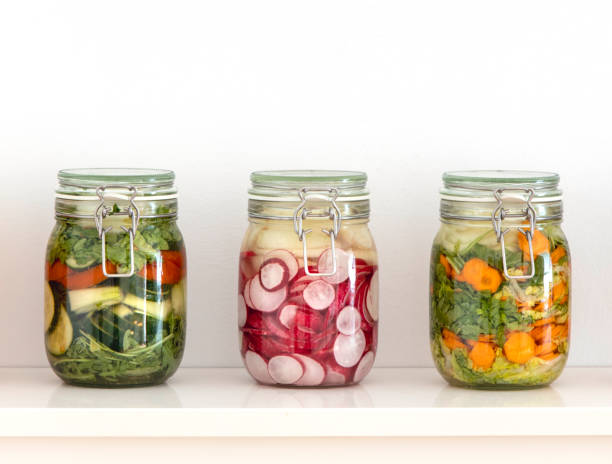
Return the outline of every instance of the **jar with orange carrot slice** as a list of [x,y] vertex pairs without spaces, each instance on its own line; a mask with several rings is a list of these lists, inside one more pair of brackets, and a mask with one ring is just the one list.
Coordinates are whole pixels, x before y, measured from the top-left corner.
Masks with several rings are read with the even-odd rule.
[[537,387],[549,384],[561,374],[568,356],[570,312],[570,256],[567,240],[561,228],[562,216],[562,201],[558,175],[553,173],[513,171],[464,171],[444,173],[441,194],[441,227],[433,243],[430,271],[430,331],[432,352],[437,370],[451,385],[488,389],[516,389]]
[[56,224],[49,240],[46,254],[44,326],[47,355],[54,372],[67,383],[84,386],[113,387],[148,385],[163,382],[175,372],[182,357],[185,338],[185,291],[186,259],[183,239],[176,222],[177,194],[174,184],[174,173],[170,171],[145,169],[80,169],[59,171],[59,186],[56,192]]

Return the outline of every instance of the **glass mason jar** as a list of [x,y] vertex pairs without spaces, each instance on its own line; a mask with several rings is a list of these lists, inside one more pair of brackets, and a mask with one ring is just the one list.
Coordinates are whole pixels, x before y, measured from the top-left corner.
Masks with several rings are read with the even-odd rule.
[[377,344],[378,310],[378,269],[376,248],[369,227],[369,196],[366,187],[367,175],[360,172],[328,171],[270,171],[252,173],[249,194],[249,226],[242,243],[239,267],[238,322],[241,334],[241,354],[248,372],[260,383],[300,386],[348,385],[359,382],[368,374],[374,362]]
[[434,241],[431,257],[430,316],[431,345],[436,367],[449,384],[474,388],[515,389],[547,385],[559,376],[567,360],[569,344],[570,258],[567,240],[561,228],[562,212],[561,192],[558,188],[559,176],[553,173],[508,171],[467,171],[444,173],[441,194],[441,227]]
[[174,173],[170,171],[145,169],[75,169],[59,171],[55,203],[56,223],[48,243],[46,261],[44,324],[47,355],[54,372],[67,383],[86,386],[117,387],[157,384],[163,382],[175,372],[182,358],[185,339],[185,289],[186,259],[183,238],[177,226],[177,194],[174,184]]

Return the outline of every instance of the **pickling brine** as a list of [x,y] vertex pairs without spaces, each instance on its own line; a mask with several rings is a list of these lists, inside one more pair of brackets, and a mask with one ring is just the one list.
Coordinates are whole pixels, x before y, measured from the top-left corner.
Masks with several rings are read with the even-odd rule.
[[[531,179],[536,173],[514,173],[506,171],[482,174],[491,176],[491,216],[481,222],[477,217],[486,211],[487,180],[474,173],[452,173],[445,175],[445,182],[453,186],[443,192],[442,225],[434,241],[431,258],[430,318],[431,322],[431,346],[436,366],[444,378],[452,384],[480,388],[521,388],[547,385],[559,376],[566,362],[569,347],[570,285],[570,258],[567,240],[560,227],[559,195],[553,174],[545,187]],[[466,194],[460,195],[461,188],[480,192],[470,201]]]
[[[320,386],[345,385],[358,382],[366,376],[374,363],[377,341],[378,311],[378,267],[374,243],[367,224],[367,217],[351,217],[347,214],[339,221],[329,219],[330,214],[319,216],[318,211],[328,211],[329,205],[327,186],[333,181],[323,173],[321,182],[325,183],[325,195],[312,197],[305,193],[300,220],[293,221],[294,205],[288,220],[267,219],[264,214],[250,215],[250,224],[241,248],[239,272],[238,322],[241,333],[241,352],[248,372],[260,383],[301,386]],[[301,179],[300,172],[289,174],[281,172],[262,174],[268,176],[290,177],[297,190],[307,184],[312,188],[313,179]],[[274,203],[258,206],[270,210],[280,207]],[[267,212],[271,217],[282,213],[277,210]],[[324,188],[319,184],[314,187],[319,194]],[[259,172],[252,175],[257,185]],[[299,233],[311,229],[313,233]]]

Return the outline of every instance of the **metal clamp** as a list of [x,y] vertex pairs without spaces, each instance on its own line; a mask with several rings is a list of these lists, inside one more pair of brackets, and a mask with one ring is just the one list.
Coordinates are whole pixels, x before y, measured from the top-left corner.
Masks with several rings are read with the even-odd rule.
[[[337,269],[337,265],[335,249],[335,241],[338,235],[340,229],[342,218],[341,213],[336,203],[338,192],[336,188],[307,188],[305,187],[300,189],[298,193],[301,201],[294,213],[294,229],[299,239],[303,244],[303,248],[304,270],[307,275],[316,277],[331,276],[335,274]],[[321,231],[330,237],[332,258],[332,271],[327,273],[310,272],[308,264],[308,255],[306,235],[313,231],[310,229],[303,229],[303,221],[308,218],[329,218],[332,222],[332,229],[326,229],[322,228]],[[326,213],[314,213],[306,207],[307,200],[318,199],[330,202],[330,206]]]
[[[535,261],[532,242],[535,231],[536,221],[536,213],[531,203],[534,196],[534,189],[502,188],[496,190],[494,194],[497,201],[497,206],[492,214],[493,227],[496,233],[497,240],[500,244],[502,253],[502,259],[504,276],[510,280],[530,279],[534,277],[535,273]],[[512,276],[508,274],[506,254],[504,240],[504,234],[515,228],[526,237],[529,249],[530,267],[530,273],[527,275],[520,275]],[[520,213],[509,213],[503,206],[502,194],[508,191],[516,191],[528,194],[527,203],[525,209]],[[502,221],[506,218],[523,218],[529,220],[529,229],[526,229],[524,225],[510,227],[502,230]]]
[[[140,213],[134,201],[137,191],[134,186],[112,185],[105,185],[97,188],[96,193],[100,201],[95,213],[95,222],[99,237],[101,240],[101,250],[102,270],[105,277],[131,277],[135,271],[134,246],[134,240],[140,217]],[[125,231],[129,236],[130,250],[130,271],[127,273],[108,273],[106,266],[106,234],[112,229],[112,225],[104,228],[102,220],[109,215],[119,215],[128,216],[131,220],[131,227],[121,226],[121,229]],[[127,188],[131,194],[129,198],[129,204],[126,210],[122,211],[113,211],[105,205],[105,190],[110,188],[112,189],[123,188]]]

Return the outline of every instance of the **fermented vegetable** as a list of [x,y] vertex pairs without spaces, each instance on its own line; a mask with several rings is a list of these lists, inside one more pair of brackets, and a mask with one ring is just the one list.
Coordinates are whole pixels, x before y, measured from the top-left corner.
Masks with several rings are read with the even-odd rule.
[[[162,382],[176,370],[183,354],[185,333],[185,264],[183,240],[173,219],[142,219],[135,235],[135,273],[130,277],[107,277],[101,268],[101,241],[92,220],[59,220],[48,244],[45,291],[45,327],[48,358],[55,372],[66,382],[80,385],[117,386],[152,384]],[[106,235],[107,273],[126,272],[130,267],[129,241],[124,231],[117,227]]]
[[[557,224],[545,224],[536,230],[532,246],[535,259],[535,275],[531,278],[509,279],[504,276],[501,248],[495,240],[491,241],[492,230],[490,224],[465,226],[444,222],[432,249],[430,310],[432,350],[437,368],[450,383],[475,387],[502,387],[507,388],[546,385],[559,375],[566,361],[568,353],[570,265],[567,241]],[[524,236],[516,229],[505,234],[506,258],[509,275],[520,276],[529,272],[529,246]]]

